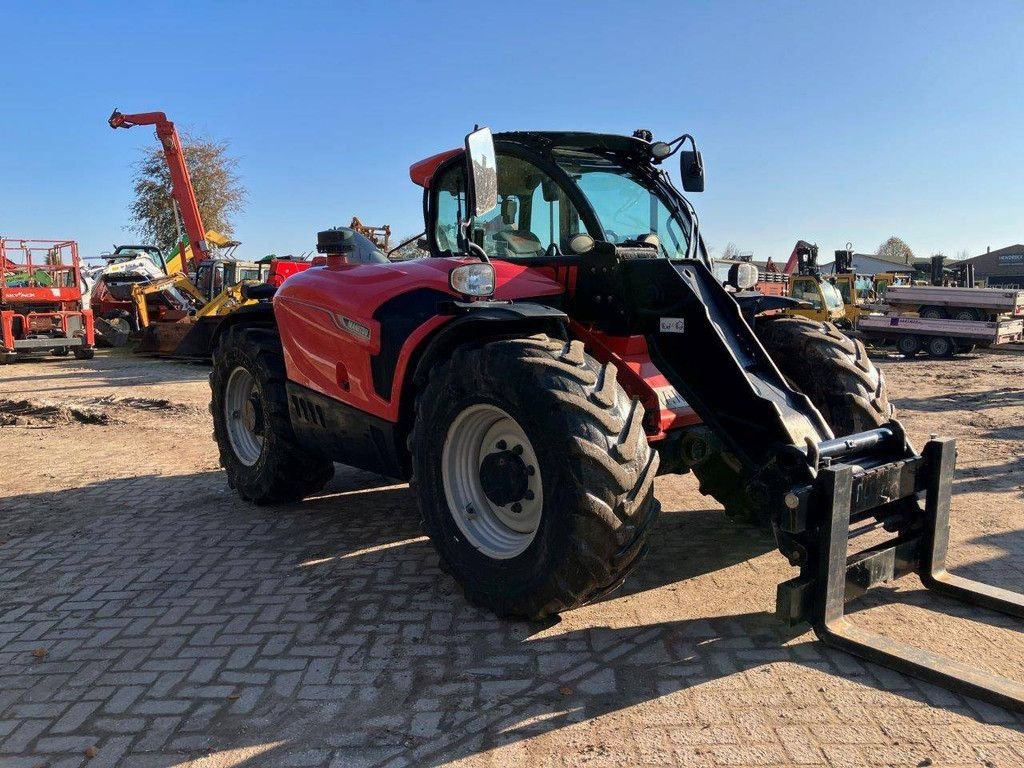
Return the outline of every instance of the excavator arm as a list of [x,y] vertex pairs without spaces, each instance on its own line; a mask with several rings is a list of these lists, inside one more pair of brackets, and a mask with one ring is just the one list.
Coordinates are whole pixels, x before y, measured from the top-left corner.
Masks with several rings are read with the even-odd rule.
[[[129,128],[141,125],[153,125],[163,148],[172,183],[172,195],[178,206],[188,241],[179,243],[180,270],[186,272],[189,266],[195,266],[208,255],[209,249],[205,230],[181,144],[174,123],[162,112],[152,112],[132,114],[124,114],[115,109],[107,120],[111,128]],[[191,259],[188,265],[185,261],[186,245],[191,246]]]

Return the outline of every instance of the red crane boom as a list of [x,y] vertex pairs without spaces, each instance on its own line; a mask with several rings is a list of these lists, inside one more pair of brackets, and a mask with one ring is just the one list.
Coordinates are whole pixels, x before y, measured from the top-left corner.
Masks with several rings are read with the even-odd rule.
[[[174,123],[162,112],[152,112],[133,114],[122,114],[115,108],[107,122],[113,128],[129,128],[139,125],[155,125],[157,137],[162,144],[172,183],[172,195],[178,206],[192,254],[191,263],[196,264],[208,255],[209,246],[206,240],[205,230],[180,141]],[[185,242],[179,244],[180,261],[183,273],[189,268],[185,261]]]

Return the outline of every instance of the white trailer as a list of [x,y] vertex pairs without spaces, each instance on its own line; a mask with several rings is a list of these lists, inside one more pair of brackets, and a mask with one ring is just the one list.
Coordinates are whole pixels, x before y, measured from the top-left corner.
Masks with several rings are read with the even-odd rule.
[[965,321],[996,321],[1001,314],[1013,317],[1024,317],[1024,290],[988,288],[923,286],[890,286],[885,295],[885,301],[892,311],[898,313],[915,312],[922,318],[933,319],[946,318]]
[[933,357],[949,357],[958,352],[970,352],[977,346],[991,346],[1024,340],[1024,319],[1008,318],[990,321],[924,318],[910,315],[882,314],[861,315],[857,322],[857,331],[869,340],[877,343],[894,345],[900,353],[907,357],[912,357],[923,350]]

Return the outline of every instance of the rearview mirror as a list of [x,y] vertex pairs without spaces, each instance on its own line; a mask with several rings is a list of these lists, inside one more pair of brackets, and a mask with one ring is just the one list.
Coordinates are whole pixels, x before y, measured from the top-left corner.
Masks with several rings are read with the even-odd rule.
[[683,189],[688,192],[703,192],[705,187],[705,176],[702,155],[697,149],[690,151],[680,151],[680,170]]
[[486,214],[495,209],[498,202],[496,155],[492,134],[489,128],[483,128],[466,135],[465,146],[468,168],[468,208],[471,215],[478,217]]

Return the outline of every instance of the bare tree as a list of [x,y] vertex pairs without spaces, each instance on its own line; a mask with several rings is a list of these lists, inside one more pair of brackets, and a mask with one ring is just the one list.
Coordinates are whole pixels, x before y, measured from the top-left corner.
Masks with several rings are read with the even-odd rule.
[[880,245],[876,253],[877,256],[891,262],[906,264],[912,264],[914,257],[912,249],[900,238],[895,236],[891,236]]
[[972,257],[969,251],[962,249],[957,252],[956,260],[962,261],[968,259]]
[[[184,131],[180,137],[195,194],[205,227],[227,236],[233,235],[233,216],[242,210],[246,194],[236,170],[238,161],[228,155],[228,142],[197,138]],[[129,228],[146,242],[155,244],[167,253],[179,242],[177,216],[171,192],[171,180],[162,149],[158,146],[146,150],[143,158],[135,164],[134,186],[135,198],[130,207],[133,223]]]
[[737,260],[741,257],[741,252],[738,246],[734,243],[730,241],[727,244],[720,258],[724,260]]

